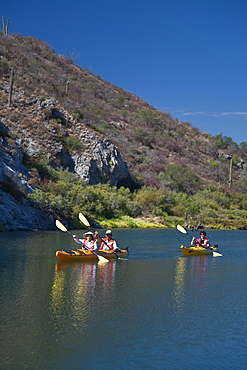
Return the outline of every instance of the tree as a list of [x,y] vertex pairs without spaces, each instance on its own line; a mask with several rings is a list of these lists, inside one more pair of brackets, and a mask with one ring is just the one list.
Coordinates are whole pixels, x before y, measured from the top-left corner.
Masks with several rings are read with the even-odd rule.
[[216,149],[237,149],[238,146],[237,143],[234,142],[231,137],[221,135],[223,134],[221,132],[220,134],[213,136],[210,139],[210,141]]

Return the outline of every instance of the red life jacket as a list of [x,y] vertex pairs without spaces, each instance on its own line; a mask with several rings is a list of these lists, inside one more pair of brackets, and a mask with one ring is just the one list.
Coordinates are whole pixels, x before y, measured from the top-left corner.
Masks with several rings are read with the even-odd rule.
[[87,249],[94,250],[95,240],[88,241],[87,239],[83,239],[83,248]]
[[203,239],[199,238],[196,240],[196,244],[197,246],[201,246],[205,247],[209,245],[210,243],[209,244],[209,239],[205,238]]
[[[113,250],[113,247],[115,240],[113,239],[108,240],[108,238],[102,238],[102,242],[100,248],[100,250],[103,250],[104,246],[106,246],[107,245],[109,249],[109,250]],[[105,242],[107,243],[104,243]]]

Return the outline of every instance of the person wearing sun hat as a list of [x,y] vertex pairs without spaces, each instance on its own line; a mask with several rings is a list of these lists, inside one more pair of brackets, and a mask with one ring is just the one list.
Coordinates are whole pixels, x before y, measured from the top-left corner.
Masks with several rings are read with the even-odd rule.
[[75,242],[80,243],[82,247],[82,249],[93,250],[97,250],[98,246],[97,244],[97,240],[95,240],[93,232],[89,231],[85,233],[84,232],[83,237],[85,239],[78,239],[76,235],[73,235]]
[[106,230],[105,234],[105,238],[102,238],[102,241],[99,249],[102,250],[117,251],[118,249],[116,241],[112,238],[112,231],[110,230]]

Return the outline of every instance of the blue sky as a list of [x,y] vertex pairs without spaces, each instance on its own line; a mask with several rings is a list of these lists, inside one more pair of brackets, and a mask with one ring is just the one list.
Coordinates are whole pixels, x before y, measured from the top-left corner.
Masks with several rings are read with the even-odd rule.
[[9,32],[38,38],[46,42],[56,52],[73,58],[75,63],[97,75],[101,75],[103,79],[140,97],[156,108],[170,113],[173,118],[177,118],[213,135],[221,133],[225,136],[229,136],[238,143],[247,141],[247,31],[247,0],[241,0],[101,0],[72,0],[68,1],[46,0],[41,1],[31,0],[12,0],[1,4],[1,17],[10,18]]

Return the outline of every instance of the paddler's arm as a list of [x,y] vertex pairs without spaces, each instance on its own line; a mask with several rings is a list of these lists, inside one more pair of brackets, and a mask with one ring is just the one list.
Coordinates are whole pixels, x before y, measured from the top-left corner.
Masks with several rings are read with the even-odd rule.
[[101,241],[101,237],[100,239],[98,232],[96,230],[94,233],[94,240],[95,238],[98,242]]
[[195,237],[192,237],[191,244],[191,246],[194,246],[195,244]]
[[99,244],[99,245],[103,242],[101,237],[99,235],[97,231],[96,230],[94,234],[94,238]]
[[99,245],[99,250],[102,250],[104,245],[106,244],[107,245],[99,235],[97,231],[95,231],[94,236],[94,238],[98,241]]
[[78,239],[76,235],[73,235],[73,237],[74,241],[80,244],[82,244],[82,242]]

